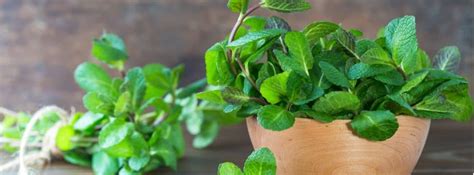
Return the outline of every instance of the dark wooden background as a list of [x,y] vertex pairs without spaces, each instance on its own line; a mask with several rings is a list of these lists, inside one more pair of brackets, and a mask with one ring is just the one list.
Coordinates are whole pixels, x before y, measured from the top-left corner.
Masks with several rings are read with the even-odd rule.
[[[182,82],[187,83],[204,76],[203,52],[213,43],[223,38],[237,17],[226,9],[226,0],[0,0],[0,106],[23,111],[32,111],[44,105],[55,104],[65,108],[75,107],[82,110],[81,97],[82,93],[73,80],[73,70],[80,63],[92,59],[89,51],[92,38],[100,35],[103,30],[116,33],[124,37],[131,57],[128,67],[143,65],[147,63],[158,62],[171,66],[183,63],[187,66]],[[459,45],[464,57],[460,73],[474,84],[474,52],[473,48],[474,36],[474,2],[470,0],[311,0],[314,9],[304,13],[285,15],[258,11],[258,14],[282,16],[286,18],[295,29],[301,29],[307,23],[318,20],[332,20],[348,28],[360,28],[369,37],[374,37],[379,27],[385,25],[390,19],[407,14],[416,16],[419,41],[421,46],[431,55],[445,45]],[[473,172],[474,158],[474,122],[461,124],[449,121],[433,121],[430,135],[423,154],[414,174],[469,174]],[[224,128],[215,144],[204,150],[187,149],[187,157],[180,161],[178,173],[162,170],[156,173],[165,174],[199,175],[215,174],[218,163],[224,161],[232,161],[242,164],[251,149],[245,125]],[[56,160],[45,174],[74,174],[91,173],[86,169],[77,168]],[[11,158],[3,154],[0,159],[7,160]],[[471,85],[471,95],[474,90]]]

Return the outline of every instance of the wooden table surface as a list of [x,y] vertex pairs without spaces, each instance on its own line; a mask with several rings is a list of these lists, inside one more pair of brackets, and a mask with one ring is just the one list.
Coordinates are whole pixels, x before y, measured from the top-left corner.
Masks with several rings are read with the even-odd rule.
[[[170,66],[183,63],[187,66],[184,75],[183,82],[188,83],[204,76],[203,52],[213,43],[222,38],[230,29],[236,17],[225,8],[227,0],[0,0],[0,106],[22,111],[33,111],[44,105],[56,104],[64,108],[74,106],[80,110],[82,93],[73,80],[73,70],[81,62],[94,59],[90,56],[90,48],[91,38],[99,36],[104,29],[118,34],[124,37],[131,57],[127,67],[139,66],[149,63],[158,62]],[[417,32],[420,44],[430,55],[434,55],[438,49],[446,45],[458,45],[464,58],[461,65],[460,74],[466,77],[470,83],[474,84],[474,0],[309,0],[313,5],[313,9],[305,13],[289,14],[268,13],[261,10],[256,13],[266,15],[276,15],[286,18],[295,29],[300,29],[310,22],[320,20],[330,20],[342,24],[348,28],[361,28],[367,37],[374,37],[379,27],[385,25],[390,19],[407,14],[417,16]],[[474,163],[473,123],[462,124],[449,121],[434,121],[425,148],[414,174],[472,174]],[[179,163],[179,171],[159,170],[150,174],[210,175],[215,173],[219,162],[232,161],[241,165],[252,149],[248,137],[245,125],[223,128],[216,143],[204,150],[196,150],[188,147],[186,156]],[[43,174],[91,174],[90,170],[69,165],[59,161],[54,161]],[[2,154],[0,159],[9,160],[9,156]],[[473,85],[470,94],[474,94]]]

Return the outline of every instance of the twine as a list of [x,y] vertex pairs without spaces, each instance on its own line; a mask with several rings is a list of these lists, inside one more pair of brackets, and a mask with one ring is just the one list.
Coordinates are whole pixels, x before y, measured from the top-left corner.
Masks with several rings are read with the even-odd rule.
[[[67,117],[68,115],[66,111],[56,106],[46,106],[37,111],[30,120],[27,125],[21,139],[19,150],[19,157],[0,166],[0,172],[4,172],[17,166],[19,166],[18,174],[21,175],[35,174],[38,170],[29,166],[38,164],[43,166],[50,162],[53,157],[58,157],[63,154],[56,148],[56,144],[55,142],[57,133],[59,128],[67,124]],[[27,153],[28,145],[28,141],[29,137],[33,134],[33,128],[38,121],[48,113],[55,112],[60,118],[46,133],[43,137],[41,144],[41,150],[38,152]],[[17,113],[4,108],[0,107],[0,113],[11,116],[16,116]]]

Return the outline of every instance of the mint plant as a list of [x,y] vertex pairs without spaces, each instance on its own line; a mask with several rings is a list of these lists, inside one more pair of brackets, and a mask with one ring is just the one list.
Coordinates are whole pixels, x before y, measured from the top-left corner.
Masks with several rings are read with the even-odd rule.
[[415,16],[403,16],[392,20],[380,31],[376,39],[363,38],[363,33],[356,29],[346,29],[335,23],[324,21],[313,22],[301,30],[293,30],[284,19],[274,17],[250,16],[256,9],[263,8],[283,13],[303,11],[311,7],[305,0],[263,0],[252,7],[250,0],[229,0],[228,6],[231,11],[240,14],[228,37],[209,48],[205,54],[207,82],[220,88],[199,93],[197,98],[225,105],[224,112],[236,112],[240,118],[256,116],[259,124],[269,130],[280,131],[292,127],[296,118],[309,118],[326,123],[340,119],[351,120],[350,125],[359,136],[374,141],[383,141],[393,136],[399,126],[396,116],[401,115],[432,119],[449,119],[457,121],[469,121],[472,116],[472,101],[468,91],[468,82],[461,76],[454,74],[461,59],[459,50],[453,46],[442,48],[436,56],[432,65],[430,58],[417,42]]
[[[141,174],[162,167],[167,167],[176,170],[177,166],[177,160],[185,154],[185,144],[181,125],[185,124],[189,132],[194,135],[193,146],[197,148],[203,148],[211,144],[216,137],[221,125],[236,123],[242,120],[236,117],[236,113],[223,113],[223,105],[214,103],[198,101],[194,93],[206,87],[206,80],[200,80],[183,88],[179,88],[179,80],[184,68],[181,64],[173,68],[168,68],[160,64],[148,64],[143,67],[136,67],[127,70],[125,64],[128,58],[127,49],[122,39],[115,34],[104,33],[101,37],[93,41],[92,52],[93,56],[110,67],[111,71],[106,71],[102,66],[89,62],[81,63],[75,71],[74,76],[77,83],[85,92],[83,100],[87,113],[75,112],[68,116],[62,109],[48,110],[36,118],[23,113],[6,112],[0,126],[0,145],[3,150],[14,152],[21,150],[20,143],[26,140],[30,146],[25,146],[33,150],[45,150],[44,145],[51,139],[55,140],[54,149],[60,151],[54,155],[62,157],[68,162],[76,165],[92,167],[95,174]],[[28,125],[35,126],[27,132],[34,133],[23,138]],[[114,77],[109,72],[118,71]]]
[[243,174],[250,175],[276,175],[276,160],[273,154],[270,149],[266,148],[260,148],[260,149],[253,151],[247,159],[244,164],[243,171],[236,165],[230,162],[226,162],[219,165],[218,170],[218,175],[245,175]]

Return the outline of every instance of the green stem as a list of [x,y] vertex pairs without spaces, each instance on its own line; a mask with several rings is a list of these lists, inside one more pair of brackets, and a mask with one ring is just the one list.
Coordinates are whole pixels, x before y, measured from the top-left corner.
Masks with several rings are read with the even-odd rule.
[[408,77],[404,71],[401,67],[397,66],[396,68],[399,73],[403,76],[404,80],[407,80],[408,78]]

